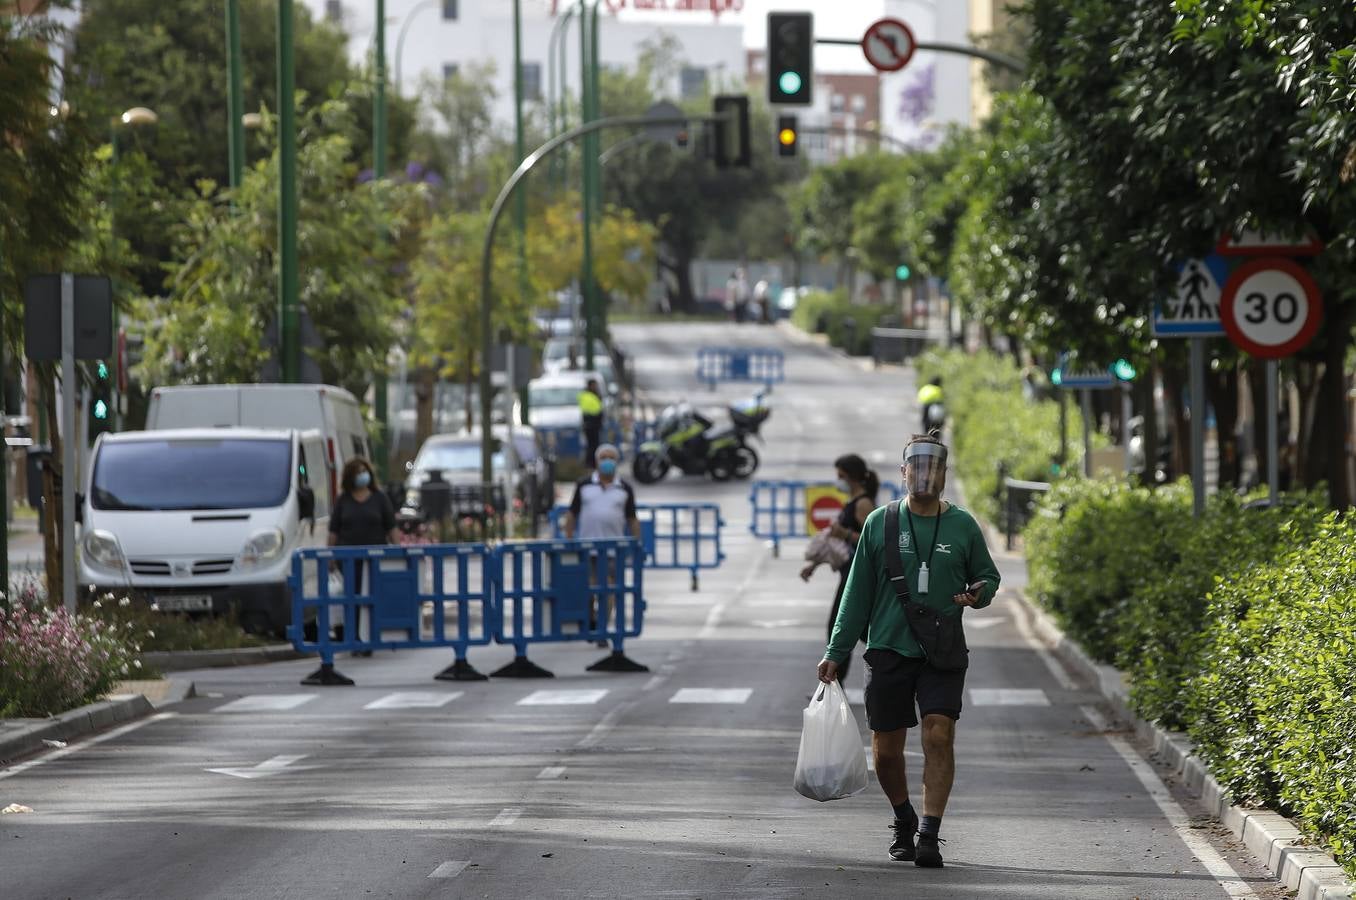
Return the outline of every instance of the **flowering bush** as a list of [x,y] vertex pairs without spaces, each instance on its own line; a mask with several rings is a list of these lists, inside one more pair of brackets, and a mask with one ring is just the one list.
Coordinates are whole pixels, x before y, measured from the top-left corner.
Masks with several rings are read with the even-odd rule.
[[16,605],[9,611],[0,606],[0,717],[39,717],[58,713],[92,701],[107,693],[117,682],[140,669],[141,663],[135,657],[141,650],[130,627],[101,621],[87,616],[43,608],[31,609]]

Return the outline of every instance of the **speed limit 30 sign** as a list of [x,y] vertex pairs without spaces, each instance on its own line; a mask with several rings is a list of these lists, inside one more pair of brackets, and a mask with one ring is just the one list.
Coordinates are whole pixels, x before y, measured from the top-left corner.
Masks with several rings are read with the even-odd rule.
[[1321,295],[1315,281],[1304,268],[1292,260],[1268,257],[1249,261],[1233,272],[1222,290],[1220,317],[1225,332],[1236,346],[1255,357],[1275,359],[1291,355],[1306,345],[1318,330],[1322,315]]

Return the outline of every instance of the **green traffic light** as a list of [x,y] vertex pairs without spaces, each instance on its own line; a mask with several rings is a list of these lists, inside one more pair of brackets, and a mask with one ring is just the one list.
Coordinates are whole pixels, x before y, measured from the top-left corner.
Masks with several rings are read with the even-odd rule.
[[1057,367],[1051,371],[1050,381],[1053,386],[1058,387],[1062,384],[1062,368]]
[[788,95],[793,95],[799,93],[803,83],[802,78],[799,73],[792,71],[786,71],[778,78],[778,85],[782,93]]
[[1133,381],[1137,375],[1137,369],[1127,360],[1123,358],[1117,360],[1112,367],[1112,371],[1115,377],[1120,380],[1126,382]]
[[895,274],[897,280],[902,281],[908,280],[911,274],[911,268],[906,264],[901,264],[896,267]]
[[107,420],[109,411],[108,405],[103,399],[95,400],[92,411],[95,419],[102,420]]
[[101,360],[97,364],[96,371],[97,377],[101,380],[108,379],[110,375],[109,369],[107,363]]

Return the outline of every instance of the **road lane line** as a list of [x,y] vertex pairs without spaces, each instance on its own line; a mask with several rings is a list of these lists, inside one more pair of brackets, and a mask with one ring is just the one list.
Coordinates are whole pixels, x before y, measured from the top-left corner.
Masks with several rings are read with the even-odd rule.
[[364,706],[363,710],[398,709],[427,708],[438,708],[462,696],[463,692],[458,691],[449,693],[429,692],[397,692],[389,694]]
[[263,694],[245,696],[216,708],[213,712],[222,713],[244,713],[289,711],[315,699],[316,694]]
[[519,700],[516,705],[532,706],[547,705],[590,705],[595,704],[607,694],[607,689],[588,689],[584,690],[539,690]]
[[488,827],[492,828],[507,827],[512,824],[523,814],[523,808],[505,808],[490,822]]
[[697,640],[706,640],[714,637],[717,629],[731,601],[729,598],[742,598],[747,592],[753,583],[761,574],[766,565],[769,558],[768,554],[764,553],[756,556],[752,567],[733,593],[720,600],[712,607],[698,636]]
[[1045,692],[1040,689],[1019,689],[1001,688],[997,689],[981,688],[972,688],[969,692],[972,706],[1050,706],[1050,702]]
[[639,701],[632,700],[614,707],[591,729],[589,733],[576,744],[577,749],[586,749],[597,745],[614,726],[617,720],[627,711]]
[[560,778],[566,770],[566,766],[547,766],[536,776],[536,780],[554,780]]
[[469,861],[454,861],[443,862],[426,877],[431,878],[453,878],[460,874],[469,864]]
[[[1089,706],[1079,706],[1080,712],[1102,735],[1127,765],[1153,800],[1180,839],[1230,897],[1241,898],[1256,898],[1257,894],[1219,852],[1193,828],[1191,818],[1172,797],[1170,791],[1152,768],[1125,739],[1113,734],[1107,734],[1109,724],[1099,711]],[[1067,690],[1077,690],[1076,683],[1047,647],[1036,637],[1028,620],[1030,613],[1023,606],[1014,620],[1023,640],[1034,649],[1061,687]]]
[[656,674],[651,677],[641,689],[643,691],[650,691],[660,686],[667,681],[668,677],[666,674]]
[[752,688],[709,689],[705,688],[682,688],[670,698],[669,704],[744,704],[752,694]]
[[38,766],[75,753],[85,748],[116,738],[152,723],[175,717],[178,713],[170,712],[156,713],[147,718],[124,725],[104,733],[53,751],[40,757],[0,770],[0,780],[11,777]]

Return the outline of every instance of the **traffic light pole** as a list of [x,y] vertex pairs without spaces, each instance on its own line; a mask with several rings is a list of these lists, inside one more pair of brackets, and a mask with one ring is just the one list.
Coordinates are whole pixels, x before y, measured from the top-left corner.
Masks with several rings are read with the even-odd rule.
[[[980,59],[1020,75],[1026,74],[1026,66],[1018,59],[1009,55],[970,46],[940,42],[916,42],[914,46],[916,50],[958,54]],[[813,43],[821,45],[852,46],[860,47],[863,43],[861,39],[816,38]]]
[[[381,181],[387,174],[387,133],[385,0],[376,0],[375,64],[373,150],[373,173],[375,181]],[[373,380],[374,407],[373,412],[377,425],[374,459],[378,477],[384,480],[389,476],[388,441],[388,410],[386,360],[387,354],[383,353]],[[385,239],[385,235],[379,235],[379,239]]]
[[[594,131],[585,132],[581,157],[582,253],[581,286],[585,323],[585,344],[584,351],[585,369],[592,371],[594,364],[593,348],[596,335],[596,291],[594,283],[593,254],[594,199],[597,147]],[[581,48],[581,101],[582,121],[587,125],[597,118],[598,112],[594,105],[597,68],[597,24],[598,10],[596,2],[591,11],[586,4],[581,4],[580,44]]]
[[277,27],[279,146],[279,176],[278,241],[279,263],[279,328],[282,381],[295,384],[299,378],[299,332],[297,241],[298,206],[295,176],[296,172],[297,142],[295,111],[293,35],[293,0],[278,0]]
[[[481,345],[479,380],[481,422],[490,423],[492,413],[490,368],[493,342],[492,325],[492,271],[494,240],[498,222],[507,204],[524,178],[542,161],[561,148],[583,137],[595,134],[607,128],[641,128],[660,125],[683,125],[693,122],[710,122],[719,120],[717,115],[692,115],[654,116],[642,115],[613,117],[584,122],[579,126],[552,138],[523,159],[501,189],[491,209],[482,248],[481,267],[481,298],[479,322]],[[481,470],[482,481],[489,484],[493,477],[491,462],[493,447],[492,428],[481,428],[482,447]]]

